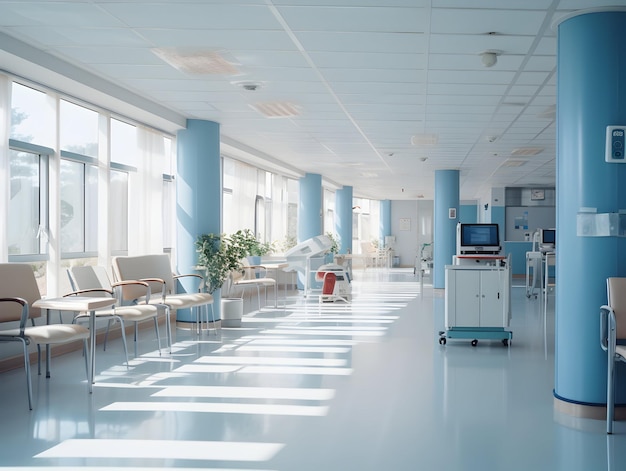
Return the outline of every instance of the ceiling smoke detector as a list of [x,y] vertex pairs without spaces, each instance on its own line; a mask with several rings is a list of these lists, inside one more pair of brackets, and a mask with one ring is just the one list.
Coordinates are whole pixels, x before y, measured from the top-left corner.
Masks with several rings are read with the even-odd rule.
[[486,67],[491,67],[495,65],[497,63],[498,57],[501,53],[502,52],[498,51],[490,50],[491,51],[486,51],[480,54],[482,64]]

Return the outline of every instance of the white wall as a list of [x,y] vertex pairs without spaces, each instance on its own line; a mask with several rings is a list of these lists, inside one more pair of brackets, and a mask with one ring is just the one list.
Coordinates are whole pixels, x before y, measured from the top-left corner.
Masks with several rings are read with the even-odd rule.
[[[425,243],[432,243],[433,223],[433,200],[412,200],[391,201],[391,234],[396,237],[396,242],[394,254],[400,258],[400,266],[409,267],[415,266],[415,260],[419,253],[420,247]],[[408,225],[405,223],[408,219]]]

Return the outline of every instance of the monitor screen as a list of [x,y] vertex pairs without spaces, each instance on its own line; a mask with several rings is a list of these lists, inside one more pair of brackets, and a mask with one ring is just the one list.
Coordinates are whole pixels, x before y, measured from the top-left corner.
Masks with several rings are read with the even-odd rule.
[[486,223],[488,224],[461,224],[461,247],[468,247],[475,246],[482,247],[499,247],[499,233],[498,224]]
[[543,229],[542,232],[542,239],[541,243],[545,245],[555,245],[556,239],[556,230],[554,229]]

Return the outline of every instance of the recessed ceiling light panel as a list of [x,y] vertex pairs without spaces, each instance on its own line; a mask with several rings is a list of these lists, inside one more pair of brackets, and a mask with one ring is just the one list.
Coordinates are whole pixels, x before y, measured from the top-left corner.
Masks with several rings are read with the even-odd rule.
[[250,106],[257,111],[266,117],[271,118],[280,118],[291,117],[300,115],[300,111],[298,106],[289,102],[265,102],[261,103],[256,103]]
[[438,135],[430,133],[425,133],[421,134],[416,134],[411,137],[411,144],[415,146],[419,146],[436,145],[438,141]]
[[173,67],[185,73],[193,75],[239,75],[240,73],[233,63],[227,61],[219,51],[213,50],[184,50],[173,48],[155,48],[151,51],[164,61]]
[[534,156],[539,154],[544,151],[544,147],[527,147],[525,148],[520,148],[514,149],[511,153],[512,156]]

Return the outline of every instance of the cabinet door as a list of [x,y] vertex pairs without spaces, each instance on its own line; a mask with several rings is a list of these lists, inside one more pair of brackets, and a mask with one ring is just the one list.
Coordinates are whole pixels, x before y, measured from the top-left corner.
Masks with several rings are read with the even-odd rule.
[[504,302],[505,298],[503,290],[504,289],[503,282],[505,274],[500,271],[486,271],[481,273],[481,290],[480,323],[480,327],[505,327],[503,316]]
[[474,327],[479,326],[481,305],[480,292],[480,285],[481,281],[478,271],[470,270],[456,270],[455,308],[456,314],[456,327]]

